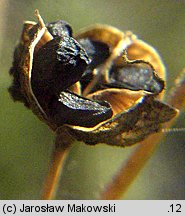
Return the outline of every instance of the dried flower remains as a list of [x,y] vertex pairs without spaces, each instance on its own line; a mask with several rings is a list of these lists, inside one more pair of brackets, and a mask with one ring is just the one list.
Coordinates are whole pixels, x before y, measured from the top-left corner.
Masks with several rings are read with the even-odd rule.
[[113,27],[105,25],[97,25],[84,29],[74,36],[71,26],[66,22],[62,20],[55,22],[45,24],[37,10],[36,15],[38,23],[28,21],[24,23],[23,29],[20,41],[15,49],[13,65],[9,72],[13,77],[13,82],[9,91],[15,101],[21,101],[30,109],[56,133],[62,139],[75,139],[92,145],[100,143],[119,146],[125,146],[134,144],[144,139],[149,135],[159,131],[164,123],[177,116],[178,110],[160,101],[165,85],[165,69],[160,57],[154,48],[136,37],[132,32],[123,32]]

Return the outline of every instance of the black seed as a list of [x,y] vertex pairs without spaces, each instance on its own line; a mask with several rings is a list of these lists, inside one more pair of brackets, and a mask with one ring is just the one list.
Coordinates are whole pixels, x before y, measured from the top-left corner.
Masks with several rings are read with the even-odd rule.
[[39,91],[44,90],[49,88],[52,94],[58,94],[67,88],[72,85],[80,79],[87,66],[89,62],[89,59],[85,51],[79,44],[76,40],[71,37],[63,36],[65,37],[57,37],[47,43],[42,47],[39,50],[34,56],[32,75],[32,87],[34,92],[39,94]]
[[110,53],[109,46],[106,44],[102,42],[92,40],[88,39],[81,39],[77,41],[83,46],[87,53],[91,61],[84,73],[81,79],[82,91],[84,90],[86,86],[90,83],[94,76],[93,75],[93,69],[97,68],[99,65],[103,64],[105,60],[109,57]]
[[54,123],[58,125],[67,124],[86,127],[92,127],[105,120],[110,118],[113,114],[110,106],[107,102],[101,101],[93,101],[89,100],[67,91],[65,91],[60,93],[59,99],[55,98],[54,99],[50,101],[49,108],[49,115]]
[[47,23],[46,26],[48,30],[54,38],[55,37],[62,36],[66,35],[64,36],[70,36],[71,38],[72,34],[72,30],[71,26],[67,22],[63,20],[60,20],[56,22]]
[[97,66],[101,64],[108,58],[110,54],[109,47],[108,45],[102,42],[92,40],[88,39],[80,39],[78,41],[86,51],[88,55],[91,60],[91,62],[88,67],[88,69],[93,69],[97,67]]
[[149,65],[143,64],[130,64],[132,65],[127,65],[122,67],[114,66],[112,68],[110,72],[110,83],[109,83],[105,85],[109,87],[120,88],[124,88],[132,90],[144,90],[156,94],[160,93],[164,87],[164,82],[159,78],[155,75],[152,69]]

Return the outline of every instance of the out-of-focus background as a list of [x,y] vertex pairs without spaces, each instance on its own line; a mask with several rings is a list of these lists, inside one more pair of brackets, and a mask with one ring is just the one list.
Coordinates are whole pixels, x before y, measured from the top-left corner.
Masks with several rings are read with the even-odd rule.
[[[135,0],[131,1],[127,0],[71,0],[67,1],[61,0],[47,0],[43,1],[39,0],[32,0],[28,1],[22,0],[0,0],[0,7],[1,16],[0,25],[0,141],[0,199],[39,199],[40,197],[43,181],[47,173],[53,147],[54,138],[54,134],[28,110],[22,104],[13,102],[8,94],[7,89],[11,82],[8,72],[11,66],[14,47],[20,36],[22,25],[24,20],[36,20],[34,16],[34,9],[39,9],[42,16],[46,22],[55,21],[61,18],[71,23],[75,33],[81,28],[96,23],[110,24],[122,30],[131,30],[145,41],[157,48],[162,56],[168,71],[167,91],[173,84],[175,78],[185,65],[185,0],[169,0],[165,1],[153,0]],[[125,148],[119,148],[102,145],[91,147],[81,143],[75,143],[69,156],[66,162],[59,189],[57,199],[96,199],[106,183],[110,181],[114,173],[129,156],[135,147]],[[169,133],[158,148],[155,153],[127,192],[125,199],[185,199],[185,133]],[[185,116],[182,112],[175,126],[176,127],[185,127]]]

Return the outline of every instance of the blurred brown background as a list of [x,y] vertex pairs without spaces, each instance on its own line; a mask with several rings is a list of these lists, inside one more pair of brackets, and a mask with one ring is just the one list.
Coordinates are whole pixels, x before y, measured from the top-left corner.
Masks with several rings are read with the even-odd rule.
[[[23,0],[1,0],[0,5],[1,14],[0,29],[0,92],[0,194],[0,199],[39,199],[44,178],[46,176],[52,150],[53,146],[54,136],[49,130],[47,126],[42,123],[28,110],[21,103],[14,103],[7,92],[7,89],[11,82],[8,72],[12,62],[12,58],[14,47],[19,38],[24,20],[35,20],[34,11],[37,7],[45,21],[55,21],[59,19],[63,19],[70,22],[75,32],[81,28],[96,23],[103,23],[112,25],[122,30],[131,30],[141,38],[158,49],[163,58],[168,70],[168,89],[172,86],[175,78],[185,65],[185,0],[168,0],[164,1],[154,0],[135,0],[131,1],[127,0],[71,0],[67,1],[61,0],[31,0],[27,1]],[[59,189],[57,199],[94,199],[98,197],[100,191],[120,166],[122,162],[126,160],[135,147],[125,148],[125,149],[101,145],[93,147],[87,146],[82,143],[76,143],[73,148],[66,162],[64,174],[62,174],[63,182]],[[168,133],[155,153],[127,192],[125,199],[185,199],[185,133]],[[183,112],[174,127],[185,127],[185,116]]]

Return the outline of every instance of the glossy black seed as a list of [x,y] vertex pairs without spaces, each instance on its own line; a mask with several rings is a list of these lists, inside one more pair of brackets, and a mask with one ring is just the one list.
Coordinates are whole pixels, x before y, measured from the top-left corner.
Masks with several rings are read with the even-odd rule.
[[92,127],[105,120],[109,119],[112,115],[113,114],[110,106],[107,102],[101,101],[92,101],[88,99],[86,99],[68,91],[64,91],[60,93],[59,99],[55,98],[53,98],[50,102],[49,107],[49,111],[50,109],[49,115],[54,122],[58,125],[67,124],[86,127]]
[[156,94],[160,93],[164,87],[164,82],[154,74],[152,68],[149,66],[145,64],[140,65],[139,63],[137,67],[137,65],[131,64],[132,65],[127,65],[123,67],[121,67],[113,66],[110,72],[110,83],[106,84],[107,87],[120,88],[124,88],[132,90],[144,90]]
[[110,106],[107,102],[102,102],[92,101],[81,97],[72,93],[64,91],[69,87],[79,80],[86,68],[89,63],[89,59],[85,51],[77,41],[70,37],[65,36],[63,37],[57,37],[50,41],[42,47],[39,50],[34,56],[33,66],[32,73],[32,78],[31,82],[33,91],[37,99],[51,121],[59,126],[64,124],[68,124],[81,126],[88,127],[92,127],[105,120],[112,116],[112,111]]
[[92,70],[96,68],[100,65],[103,64],[105,60],[109,57],[110,53],[109,46],[106,44],[102,42],[92,40],[88,39],[81,39],[77,41],[83,46],[83,47],[86,51],[91,61],[84,73],[81,79],[82,91],[90,82],[93,78],[94,76],[92,72],[94,71]]
[[60,20],[56,22],[51,22],[46,24],[46,26],[48,30],[51,34],[53,37],[64,36],[70,36],[71,38],[72,34],[72,30],[71,26],[67,22],[63,20]]
[[32,79],[31,81],[34,92],[36,94],[39,96],[39,92],[44,90],[49,89],[51,94],[55,94],[59,95],[61,91],[65,90],[67,88],[72,85],[80,79],[87,66],[89,63],[89,59],[85,51],[77,41],[71,37],[63,36],[65,37],[57,37],[47,43],[42,47],[39,50],[34,56],[32,74]]
[[88,55],[91,60],[91,62],[88,67],[88,69],[93,69],[97,67],[97,66],[101,64],[108,58],[110,54],[109,47],[108,45],[102,42],[97,41],[88,39],[80,39],[78,41],[86,51]]

